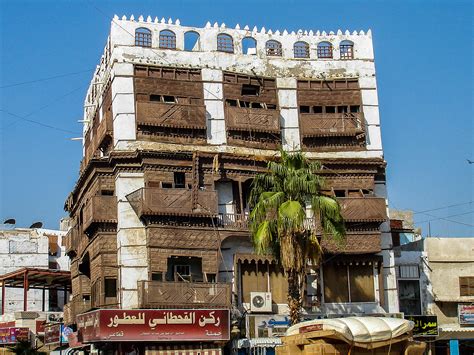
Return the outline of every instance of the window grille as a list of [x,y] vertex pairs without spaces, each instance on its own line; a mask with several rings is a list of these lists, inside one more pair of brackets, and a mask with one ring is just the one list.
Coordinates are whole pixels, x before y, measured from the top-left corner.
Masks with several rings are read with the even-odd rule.
[[348,41],[343,41],[340,46],[340,59],[347,60],[353,59],[354,55],[353,48],[353,43]]
[[333,49],[331,44],[327,42],[323,42],[319,44],[317,48],[317,52],[318,58],[333,58]]
[[151,31],[145,28],[140,28],[135,31],[135,45],[137,46],[148,47],[152,47],[152,38]]
[[266,42],[266,52],[267,56],[282,56],[282,46],[280,42],[274,40],[270,40]]
[[172,31],[166,30],[164,30],[160,32],[159,37],[159,48],[166,49],[176,49],[176,36]]
[[231,36],[226,34],[219,34],[217,37],[217,50],[220,51],[224,52],[233,53],[234,51],[233,44],[233,40]]
[[396,274],[397,278],[402,279],[416,279],[420,277],[419,268],[420,267],[416,264],[411,264],[413,265],[400,265],[396,266]]
[[297,58],[309,58],[310,56],[308,43],[304,42],[296,42],[294,45],[294,57]]

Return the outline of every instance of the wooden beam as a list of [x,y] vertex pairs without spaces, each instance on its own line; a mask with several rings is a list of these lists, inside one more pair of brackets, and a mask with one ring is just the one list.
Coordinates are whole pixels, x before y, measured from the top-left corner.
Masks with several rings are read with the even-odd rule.
[[28,287],[29,289],[28,280],[28,270],[25,270],[24,275],[23,287],[24,291],[23,298],[23,311],[27,311],[28,297]]

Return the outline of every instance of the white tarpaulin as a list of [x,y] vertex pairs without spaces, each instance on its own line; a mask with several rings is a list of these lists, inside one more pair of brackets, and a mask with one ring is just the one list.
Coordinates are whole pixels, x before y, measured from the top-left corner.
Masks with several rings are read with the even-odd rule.
[[[324,319],[310,321],[299,323],[289,328],[286,333],[287,336],[302,333],[312,328],[319,328],[319,330],[334,330],[349,342],[353,342],[368,343],[389,340],[402,335],[412,330],[414,326],[413,322],[404,319],[383,317],[348,317],[346,318]],[[316,326],[321,325],[321,327]]]

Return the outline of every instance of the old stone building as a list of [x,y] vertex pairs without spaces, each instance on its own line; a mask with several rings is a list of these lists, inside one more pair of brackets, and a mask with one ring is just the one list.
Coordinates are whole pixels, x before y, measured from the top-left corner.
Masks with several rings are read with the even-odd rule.
[[[135,340],[133,347],[152,352],[162,346],[187,345],[219,353],[229,338],[231,322],[242,327],[246,324],[248,338],[276,335],[276,327],[266,327],[269,318],[284,317],[286,309],[286,281],[281,270],[270,257],[256,256],[251,246],[247,224],[248,208],[247,200],[253,176],[265,170],[267,160],[277,158],[279,146],[288,151],[303,150],[309,158],[322,162],[327,185],[325,192],[339,198],[348,230],[346,250],[338,250],[328,243],[320,274],[309,266],[305,300],[307,314],[323,316],[338,314],[398,312],[398,305],[391,237],[387,216],[385,165],[381,140],[374,58],[370,32],[286,32],[236,26],[232,30],[224,24],[208,24],[203,28],[181,26],[179,21],[131,17],[113,18],[109,37],[86,96],[84,115],[84,153],[76,186],[64,205],[74,222],[64,242],[71,261],[73,297],[65,312],[67,323],[76,323],[83,340],[103,350],[111,349],[122,340]],[[101,331],[92,332],[92,323]],[[95,309],[84,316],[74,316]]]

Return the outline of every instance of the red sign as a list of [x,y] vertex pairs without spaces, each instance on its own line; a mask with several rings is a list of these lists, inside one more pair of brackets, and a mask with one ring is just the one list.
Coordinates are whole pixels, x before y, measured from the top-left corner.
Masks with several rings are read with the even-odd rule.
[[19,341],[28,341],[29,339],[29,328],[0,328],[0,344],[13,344]]
[[36,320],[36,333],[44,333],[45,329],[46,320]]
[[53,324],[45,326],[45,330],[44,343],[47,344],[52,344],[59,343],[60,341],[61,324]]
[[304,326],[300,328],[299,329],[299,333],[301,334],[310,332],[315,331],[319,331],[323,330],[323,324],[313,324],[311,325]]
[[77,324],[82,342],[113,341],[207,341],[230,340],[230,318],[228,309],[186,309],[144,310],[115,310],[107,309],[89,312],[77,316]]
[[16,322],[14,321],[10,321],[8,322],[4,322],[0,323],[0,328],[14,328],[16,324]]

